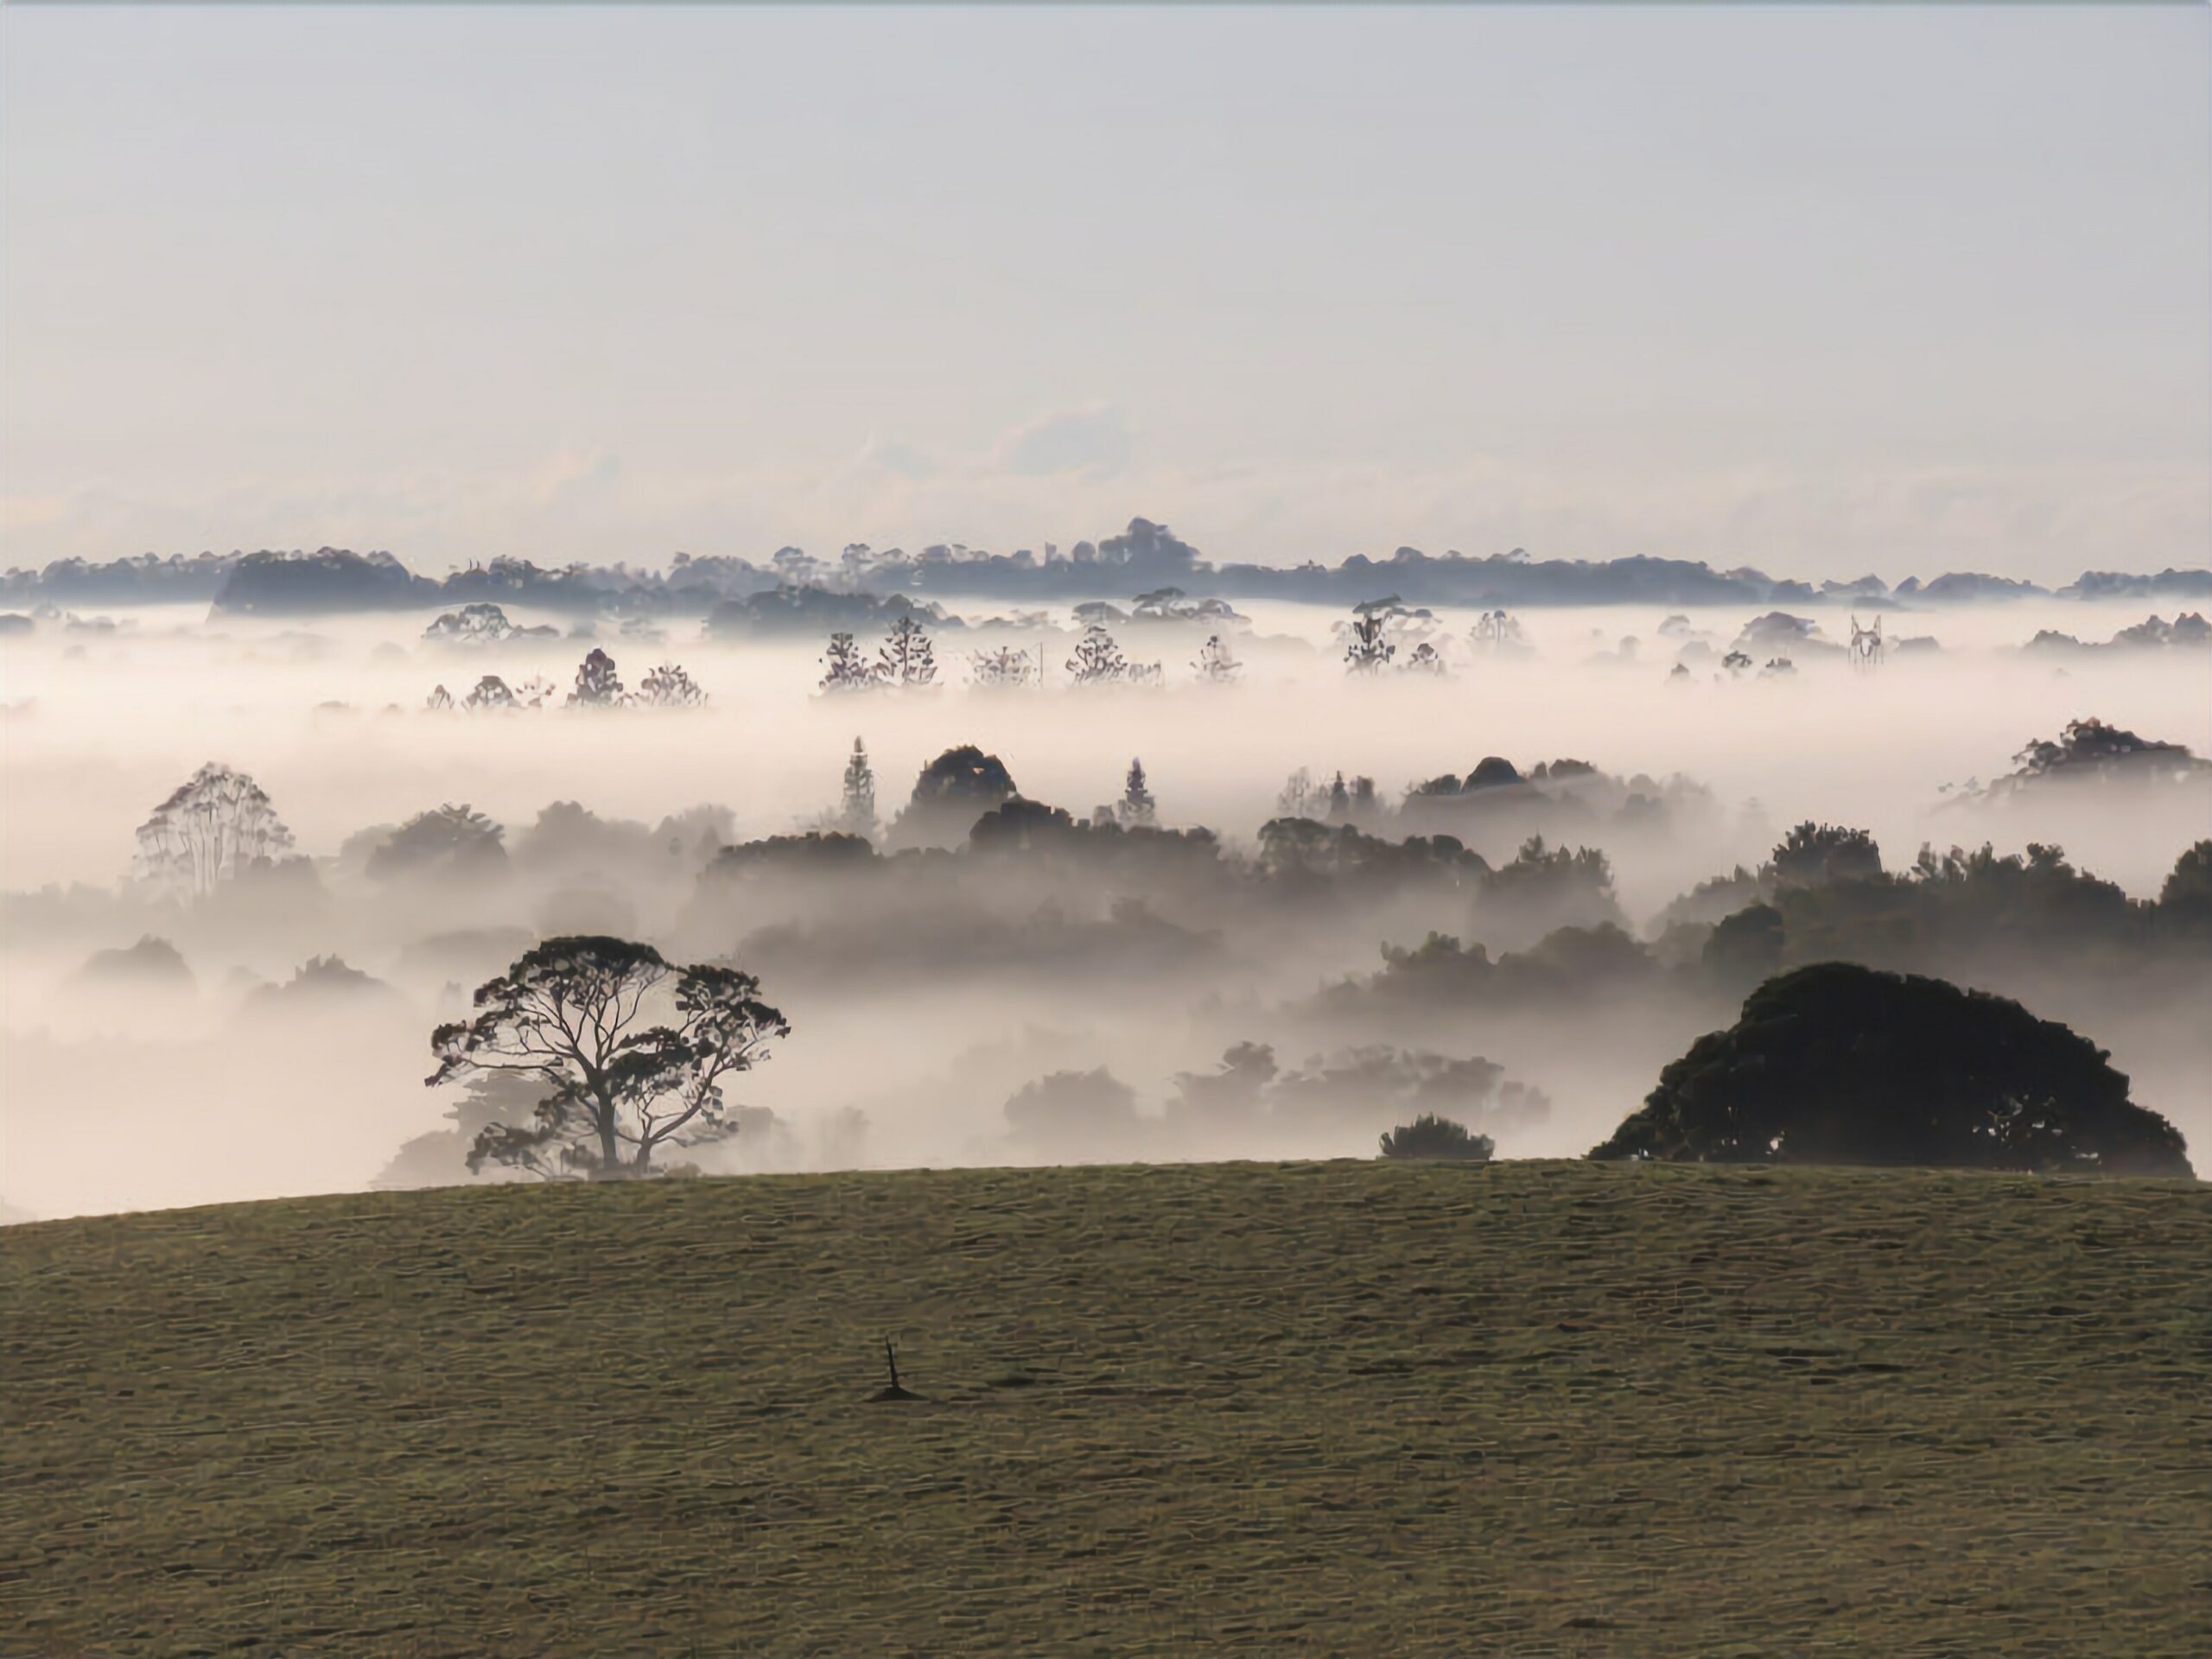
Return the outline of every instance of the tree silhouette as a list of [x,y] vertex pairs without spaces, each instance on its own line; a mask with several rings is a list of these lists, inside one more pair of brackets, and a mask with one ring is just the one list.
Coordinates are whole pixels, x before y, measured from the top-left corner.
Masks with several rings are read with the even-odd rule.
[[1093,686],[1118,683],[1128,677],[1128,666],[1113,637],[1103,625],[1095,623],[1086,628],[1066,666],[1072,680],[1078,685]]
[[1244,665],[1236,659],[1230,645],[1217,634],[1206,639],[1192,665],[1200,683],[1213,684],[1233,683]]
[[138,880],[183,899],[201,898],[248,870],[270,865],[290,849],[294,839],[262,788],[246,773],[209,761],[159,804],[136,832],[135,874]]
[[1009,646],[971,652],[972,678],[976,684],[995,689],[1013,689],[1041,683],[1042,672],[1041,655],[1033,659],[1026,650]]
[[695,708],[703,706],[708,701],[707,695],[680,665],[663,664],[651,671],[640,683],[638,700],[646,706],[664,708]]
[[513,709],[517,704],[517,699],[512,690],[500,677],[488,674],[482,677],[471,692],[462,700],[461,708],[471,711]]
[[1782,885],[1801,887],[1823,885],[1835,881],[1878,878],[1884,873],[1878,846],[1866,831],[1847,827],[1816,823],[1808,820],[1794,827],[1771,853],[1771,870],[1775,880]]
[[1146,775],[1141,759],[1133,759],[1126,775],[1124,791],[1118,810],[1118,817],[1124,825],[1149,825],[1156,823],[1156,802],[1148,790]]
[[416,816],[378,843],[367,857],[364,871],[372,880],[425,874],[474,876],[494,868],[505,868],[504,827],[467,804],[446,804]]
[[856,736],[843,775],[841,804],[836,818],[836,828],[843,833],[872,839],[878,830],[874,776],[861,739]]
[[2108,1065],[2107,1053],[2063,1025],[2038,1019],[2015,1001],[1936,980],[1828,962],[1784,974],[1754,990],[1733,1027],[1706,1035],[1662,1071],[1656,1089],[1592,1157],[1707,1162],[1902,1165],[2189,1176],[2183,1139],[2163,1116],[2130,1102],[2128,1079]]
[[499,643],[518,632],[497,603],[480,601],[463,605],[457,612],[442,613],[424,629],[423,639],[435,643],[470,645]]
[[905,689],[916,689],[931,684],[937,673],[933,645],[929,637],[911,613],[900,615],[878,654],[877,677],[886,683]]
[[878,683],[874,671],[863,658],[850,632],[840,632],[833,633],[822,660],[826,671],[818,686],[824,692],[855,691],[869,688]]
[[768,1058],[768,1041],[789,1035],[790,1026],[780,1012],[760,1001],[754,976],[717,965],[672,966],[651,946],[605,937],[565,937],[544,941],[474,993],[473,1020],[439,1026],[430,1039],[438,1067],[426,1081],[431,1087],[495,1072],[532,1079],[543,1090],[529,1128],[500,1120],[484,1126],[467,1160],[472,1173],[491,1160],[546,1178],[623,1179],[650,1175],[656,1150],[718,1141],[736,1132],[723,1095],[724,1082]]
[[1387,1159],[1486,1162],[1491,1158],[1496,1145],[1490,1136],[1472,1133],[1462,1124],[1430,1112],[1417,1116],[1409,1123],[1385,1132],[1380,1136],[1379,1156]]
[[1357,676],[1378,673],[1395,655],[1395,645],[1384,638],[1389,621],[1387,609],[1363,607],[1356,611],[1346,632],[1345,661],[1348,671]]
[[600,709],[618,707],[626,701],[624,688],[619,677],[613,659],[602,649],[594,647],[580,666],[573,690],[568,699],[569,706]]

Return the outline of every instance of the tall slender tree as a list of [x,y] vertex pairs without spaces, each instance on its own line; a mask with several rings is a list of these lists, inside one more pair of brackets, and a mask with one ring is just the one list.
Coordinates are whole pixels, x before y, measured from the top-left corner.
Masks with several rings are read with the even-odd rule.
[[1124,791],[1117,814],[1124,825],[1151,825],[1157,822],[1156,800],[1148,789],[1147,776],[1141,759],[1133,759],[1126,775]]
[[879,827],[875,802],[875,778],[861,738],[855,736],[843,775],[841,804],[837,817],[837,827],[845,833],[874,839]]

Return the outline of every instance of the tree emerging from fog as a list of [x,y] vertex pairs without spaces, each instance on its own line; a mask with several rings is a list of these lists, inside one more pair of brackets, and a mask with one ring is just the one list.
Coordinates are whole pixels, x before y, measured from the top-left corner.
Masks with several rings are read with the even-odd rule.
[[1103,624],[1094,623],[1088,626],[1065,665],[1072,681],[1080,686],[1099,686],[1122,683],[1128,676],[1129,665],[1110,632]]
[[500,676],[487,674],[480,677],[475,688],[462,700],[461,708],[472,711],[512,709],[517,706],[518,700],[513,690]]
[[978,686],[993,689],[1018,689],[1042,683],[1042,657],[1033,657],[1027,650],[1005,645],[993,650],[974,652],[970,656],[972,682]]
[[842,833],[873,840],[879,827],[874,774],[861,738],[855,736],[843,774],[840,804],[834,826]]
[[833,632],[821,660],[825,671],[818,688],[824,692],[850,692],[869,689],[878,683],[874,669],[867,661],[850,632]]
[[770,1041],[789,1036],[791,1026],[779,1011],[760,1001],[755,976],[715,964],[671,965],[652,946],[607,937],[566,937],[544,941],[474,993],[473,1019],[438,1027],[430,1042],[439,1065],[426,1082],[434,1087],[493,1074],[527,1079],[541,1091],[530,1123],[495,1121],[481,1128],[467,1160],[472,1173],[493,1161],[543,1179],[620,1179],[651,1176],[658,1152],[721,1141],[736,1132],[737,1120],[723,1090],[728,1081],[768,1058]]
[[506,865],[503,826],[467,804],[448,803],[416,816],[377,844],[365,860],[365,873],[376,880],[421,875],[474,877]]
[[1124,791],[1116,815],[1125,826],[1152,825],[1157,823],[1157,803],[1148,788],[1147,776],[1141,759],[1133,759],[1126,775]]
[[1375,601],[1357,607],[1344,632],[1344,660],[1348,672],[1362,676],[1379,673],[1395,658],[1396,646],[1386,638],[1391,609],[1398,602],[1395,600]]
[[887,685],[906,690],[918,690],[932,684],[937,673],[933,642],[911,613],[899,616],[884,645],[879,648],[876,677]]
[[162,803],[137,829],[134,872],[138,880],[185,899],[200,898],[251,869],[270,866],[290,850],[295,840],[264,791],[248,774],[212,761],[205,765]]
[[1208,636],[1192,665],[1198,681],[1202,683],[1218,685],[1234,683],[1244,666],[1236,657],[1230,645],[1219,634]]
[[627,700],[614,660],[603,649],[594,647],[579,667],[574,688],[568,699],[569,707],[606,709],[619,707]]
[[660,708],[696,708],[705,706],[709,696],[680,664],[662,664],[649,671],[640,683],[637,700],[645,706]]

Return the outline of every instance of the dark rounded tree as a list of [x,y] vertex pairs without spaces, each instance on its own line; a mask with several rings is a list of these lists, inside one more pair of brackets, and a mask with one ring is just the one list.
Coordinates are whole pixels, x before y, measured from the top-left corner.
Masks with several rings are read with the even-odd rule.
[[1713,1162],[1913,1166],[2189,1177],[2183,1138],[2162,1116],[2130,1102],[2128,1079],[2108,1065],[2107,1053],[2063,1025],[2038,1019],[2015,1001],[1932,979],[1829,962],[1770,979],[1750,995],[1734,1027],[1706,1035],[1666,1069],[1647,1100],[1592,1157]]
[[1417,1160],[1486,1163],[1492,1156],[1495,1146],[1491,1137],[1471,1132],[1462,1124],[1434,1114],[1423,1114],[1409,1122],[1382,1134],[1379,1143],[1379,1157],[1389,1160]]
[[969,744],[946,750],[919,772],[907,804],[893,824],[889,838],[894,847],[953,846],[964,840],[977,820],[1020,792],[1002,760]]

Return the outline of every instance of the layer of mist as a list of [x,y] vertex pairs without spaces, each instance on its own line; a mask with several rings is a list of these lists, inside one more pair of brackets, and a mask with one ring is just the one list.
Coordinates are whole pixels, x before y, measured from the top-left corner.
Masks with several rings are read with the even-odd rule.
[[[1379,671],[1348,675],[1343,611],[1240,600],[1245,619],[1110,625],[1128,660],[1161,665],[1159,684],[1069,684],[1079,629],[1065,609],[938,632],[935,684],[824,695],[823,643],[510,609],[507,638],[460,645],[424,638],[440,608],[288,624],[168,607],[37,621],[0,638],[6,712],[0,1198],[40,1217],[467,1178],[461,1155],[480,1116],[515,1105],[425,1089],[431,1027],[542,937],[604,932],[753,971],[794,1031],[738,1088],[746,1128],[698,1160],[708,1170],[1092,1159],[1371,1155],[1380,1131],[1433,1109],[1494,1137],[1501,1156],[1579,1154],[1611,1132],[1694,1036],[1727,1022],[1747,986],[1711,930],[1755,903],[1779,908],[1789,941],[1998,989],[2089,1035],[2193,1141],[2212,1133],[2203,949],[2158,899],[2180,854],[2212,830],[2202,777],[2022,784],[2023,753],[2083,720],[2212,753],[2212,657],[2201,648],[2026,650],[2037,633],[2107,641],[2143,608],[2034,597],[1887,619],[1885,659],[1854,668],[1849,622],[1830,608],[1805,626],[1738,608],[1527,611],[1502,643],[1473,610],[1393,614]],[[2008,898],[2003,873],[1921,881],[1911,929],[1834,912],[1763,868],[1790,827],[1808,820],[1868,831],[1893,875],[1930,849],[2064,847],[2063,901]],[[132,874],[138,827],[206,762],[251,775],[292,844],[197,896]],[[923,767],[963,744],[999,760],[1019,798],[1069,815],[1003,811],[970,833],[995,798],[899,817]],[[561,707],[594,647],[634,691],[653,668],[679,664],[707,698],[698,708]],[[778,840],[841,828],[841,781],[857,737],[875,777],[876,843]],[[552,688],[542,708],[431,709],[434,687],[460,704],[486,676]],[[972,684],[971,654],[1004,649],[1042,659],[1042,687]],[[1195,664],[1219,633],[1242,665],[1230,683],[1205,683]],[[1123,804],[1132,760],[1141,760],[1152,817]],[[1441,671],[1407,667],[1427,643]]]

